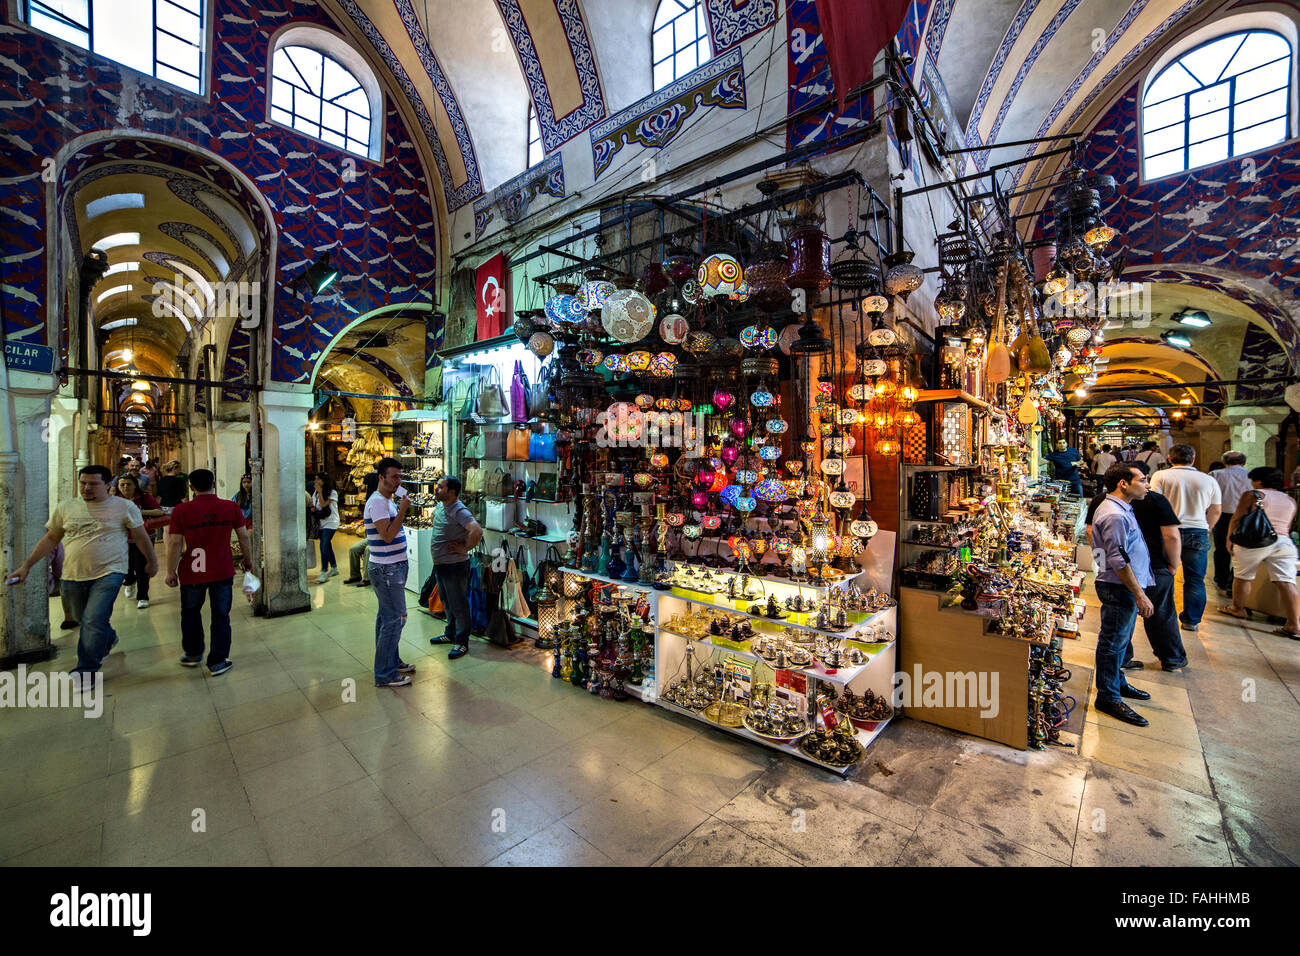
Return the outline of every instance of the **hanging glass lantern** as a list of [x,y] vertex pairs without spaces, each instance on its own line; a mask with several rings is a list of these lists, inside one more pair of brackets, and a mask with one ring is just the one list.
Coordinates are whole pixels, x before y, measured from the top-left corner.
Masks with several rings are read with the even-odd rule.
[[669,463],[669,458],[663,451],[653,453],[650,459],[651,466],[656,469],[663,469],[667,467]]
[[790,459],[785,462],[784,466],[787,472],[793,476],[797,476],[802,473],[804,466],[804,462],[797,459]]
[[850,426],[856,423],[858,414],[856,410],[849,408],[841,408],[838,416],[838,420],[841,425]]
[[552,296],[545,304],[544,310],[547,317],[550,321],[558,325],[565,325],[583,322],[586,317],[586,311],[577,297],[571,294],[563,293]]
[[716,344],[716,338],[709,332],[702,330],[694,330],[689,333],[684,341],[683,348],[693,354],[705,354],[713,350]]
[[639,472],[633,475],[633,480],[636,487],[641,489],[645,489],[656,483],[656,479],[652,474],[645,472]]
[[744,490],[741,485],[731,484],[724,487],[719,493],[720,500],[724,503],[733,507],[736,507],[736,501],[740,496]]
[[757,506],[757,500],[752,496],[741,496],[737,501],[736,506],[737,510],[743,513],[748,513],[753,511]]
[[793,544],[790,537],[783,535],[779,535],[774,538],[772,543],[775,551],[780,558],[788,558],[791,553]]
[[787,492],[788,499],[796,499],[801,497],[805,494],[807,482],[802,479],[787,479],[782,482]]
[[757,484],[754,488],[753,496],[765,502],[778,503],[788,500],[789,495],[782,481],[775,479],[767,479]]
[[648,370],[653,359],[653,355],[649,351],[643,350],[637,350],[627,354],[626,359],[626,363],[630,371],[637,373],[644,372]]
[[654,396],[644,393],[637,396],[634,401],[637,406],[644,411],[655,407],[656,400]]
[[856,494],[849,489],[842,477],[835,490],[829,496],[829,500],[832,508],[846,511],[852,508],[857,499]]
[[911,262],[915,254],[906,250],[887,255],[885,262],[886,268],[884,279],[885,290],[888,294],[899,296],[905,302],[910,294],[920,288],[924,281],[924,272]]
[[704,530],[717,530],[721,525],[722,518],[717,515],[708,515],[702,517],[700,524]]
[[755,537],[750,539],[749,543],[755,557],[761,558],[767,552],[769,547],[767,539],[763,537]]
[[752,289],[749,283],[742,279],[734,291],[729,298],[738,303],[743,303],[748,301],[752,293]]
[[529,339],[527,345],[528,350],[540,358],[544,358],[551,354],[554,348],[554,339],[548,332],[536,332]]
[[724,446],[721,451],[720,455],[724,463],[728,465],[734,465],[739,456],[739,449],[733,445],[729,446]]
[[671,527],[681,527],[685,522],[685,515],[680,512],[668,512],[665,516],[666,523]]
[[636,288],[617,290],[609,295],[602,311],[601,325],[611,338],[626,344],[637,342],[646,337],[654,326],[656,318],[656,308],[644,294]]
[[712,399],[712,403],[719,412],[724,412],[734,403],[735,399],[733,394],[724,390],[716,390],[713,394]]
[[627,361],[625,355],[614,353],[604,357],[602,365],[609,371],[615,373],[625,373],[629,371]]
[[900,450],[899,442],[894,438],[886,436],[878,439],[873,446],[873,451],[877,454],[882,456],[891,457],[899,454]]
[[817,440],[812,434],[807,434],[804,438],[800,440],[800,448],[804,455],[811,455],[817,445]]
[[664,316],[659,322],[659,333],[664,342],[669,345],[678,345],[682,343],[690,331],[689,321],[679,313],[674,312]]
[[755,471],[746,469],[737,471],[735,475],[735,480],[743,485],[751,485],[758,480],[759,476]]
[[602,309],[612,294],[617,290],[611,281],[597,279],[584,282],[579,288],[577,294],[578,301],[586,313]]
[[697,270],[696,279],[704,295],[712,296],[728,296],[734,294],[743,280],[743,270],[739,262],[728,253],[715,253],[706,257]]
[[865,403],[871,401],[875,394],[875,386],[869,383],[861,382],[850,387],[849,396],[854,402]]
[[692,506],[697,510],[703,509],[708,503],[708,497],[706,493],[702,491],[692,492],[691,499]]
[[648,370],[652,376],[658,378],[669,378],[674,375],[678,360],[676,356],[667,352],[660,352],[653,357]]
[[698,540],[702,534],[702,528],[697,524],[685,524],[682,528],[682,536],[689,540]]
[[578,351],[576,357],[579,364],[586,369],[593,370],[602,364],[605,358],[604,353],[597,349],[591,348],[585,348]]
[[768,462],[777,460],[781,454],[781,450],[779,446],[769,445],[765,445],[758,448],[758,453],[761,459]]
[[771,435],[782,435],[788,430],[789,426],[784,419],[777,417],[766,419],[765,426],[765,430]]
[[887,311],[889,307],[889,300],[884,296],[878,294],[874,294],[863,298],[862,305],[863,312],[870,316],[875,317]]
[[903,428],[912,428],[921,423],[920,415],[914,409],[907,409],[900,412],[897,417],[897,425]]
[[748,425],[744,418],[734,417],[729,421],[729,429],[734,436],[739,439],[745,438],[748,433]]
[[837,476],[843,474],[845,465],[844,460],[836,457],[825,457],[822,462],[820,468],[822,472],[827,475]]

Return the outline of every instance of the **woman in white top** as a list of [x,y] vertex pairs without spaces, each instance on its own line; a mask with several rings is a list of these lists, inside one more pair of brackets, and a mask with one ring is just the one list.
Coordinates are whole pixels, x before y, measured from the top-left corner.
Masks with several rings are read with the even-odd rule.
[[1166,456],[1160,451],[1156,442],[1150,441],[1143,444],[1143,449],[1135,455],[1135,460],[1141,461],[1147,464],[1152,474],[1161,468],[1167,466]]
[[319,583],[324,583],[333,575],[338,574],[337,563],[332,546],[332,538],[340,524],[338,505],[338,495],[329,476],[322,471],[315,476],[315,491],[309,495],[309,502],[320,522],[320,554],[321,572],[317,579]]
[[1230,521],[1229,539],[1239,524],[1254,507],[1258,495],[1262,500],[1261,505],[1277,536],[1276,542],[1270,546],[1258,548],[1245,548],[1229,541],[1228,547],[1232,554],[1234,580],[1232,605],[1220,607],[1221,612],[1240,619],[1246,617],[1245,607],[1258,569],[1262,564],[1266,566],[1287,610],[1286,625],[1273,632],[1300,641],[1300,593],[1296,586],[1297,550],[1289,535],[1297,510],[1296,502],[1283,491],[1283,473],[1277,469],[1258,467],[1248,473],[1255,490],[1243,494]]

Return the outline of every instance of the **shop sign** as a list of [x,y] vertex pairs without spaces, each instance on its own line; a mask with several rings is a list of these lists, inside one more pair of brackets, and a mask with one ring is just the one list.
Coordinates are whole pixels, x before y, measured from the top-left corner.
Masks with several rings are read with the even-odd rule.
[[11,370],[18,370],[46,374],[53,373],[54,351],[52,347],[18,342],[5,342],[5,359],[7,367]]

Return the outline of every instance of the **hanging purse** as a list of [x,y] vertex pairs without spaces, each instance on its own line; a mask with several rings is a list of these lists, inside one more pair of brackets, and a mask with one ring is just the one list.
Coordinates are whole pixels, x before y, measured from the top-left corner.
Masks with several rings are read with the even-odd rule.
[[548,391],[549,393],[550,366],[546,365],[539,374],[539,380],[529,388],[528,409],[530,418],[537,418],[549,412],[551,407]]
[[521,360],[516,360],[512,380],[510,396],[511,416],[516,423],[526,422],[529,416],[528,398],[529,394],[529,384],[523,369]]
[[480,459],[486,456],[486,441],[484,432],[481,430],[467,438],[465,446],[464,457],[472,459]]
[[506,455],[504,457],[513,461],[530,461],[530,439],[535,437],[527,429],[511,429],[508,434]]
[[468,421],[473,419],[476,413],[477,403],[477,380],[459,382],[455,387],[457,393],[463,396],[457,412],[457,419],[463,421]]
[[484,450],[484,457],[490,460],[506,460],[507,456],[507,445],[509,433],[505,430],[499,429],[491,429],[486,434]]
[[480,417],[491,420],[497,420],[508,414],[506,398],[500,383],[500,377],[495,366],[488,366],[478,386],[478,393],[477,410]]
[[527,457],[529,461],[540,462],[555,462],[557,458],[555,442],[555,435],[551,432],[541,434],[531,434],[529,441],[528,453]]
[[1238,522],[1236,530],[1230,535],[1231,542],[1236,546],[1247,549],[1269,548],[1278,541],[1278,536],[1263,508],[1263,496],[1255,490],[1253,508]]

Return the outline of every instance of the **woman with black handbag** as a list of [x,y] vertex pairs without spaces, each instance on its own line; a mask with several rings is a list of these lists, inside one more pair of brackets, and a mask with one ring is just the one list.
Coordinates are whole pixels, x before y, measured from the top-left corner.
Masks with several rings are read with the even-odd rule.
[[1300,593],[1296,586],[1297,550],[1289,534],[1297,509],[1296,502],[1283,491],[1284,474],[1278,469],[1259,467],[1248,472],[1254,490],[1243,493],[1231,520],[1228,533],[1228,548],[1232,555],[1233,573],[1233,604],[1219,607],[1220,612],[1236,618],[1248,617],[1245,609],[1259,566],[1265,566],[1281,597],[1287,612],[1286,624],[1273,633],[1300,641]]
[[309,506],[311,513],[319,522],[319,540],[321,568],[317,583],[325,583],[330,576],[338,573],[336,559],[332,546],[332,538],[340,523],[338,508],[338,495],[328,474],[319,471],[314,480],[314,490],[309,497]]

